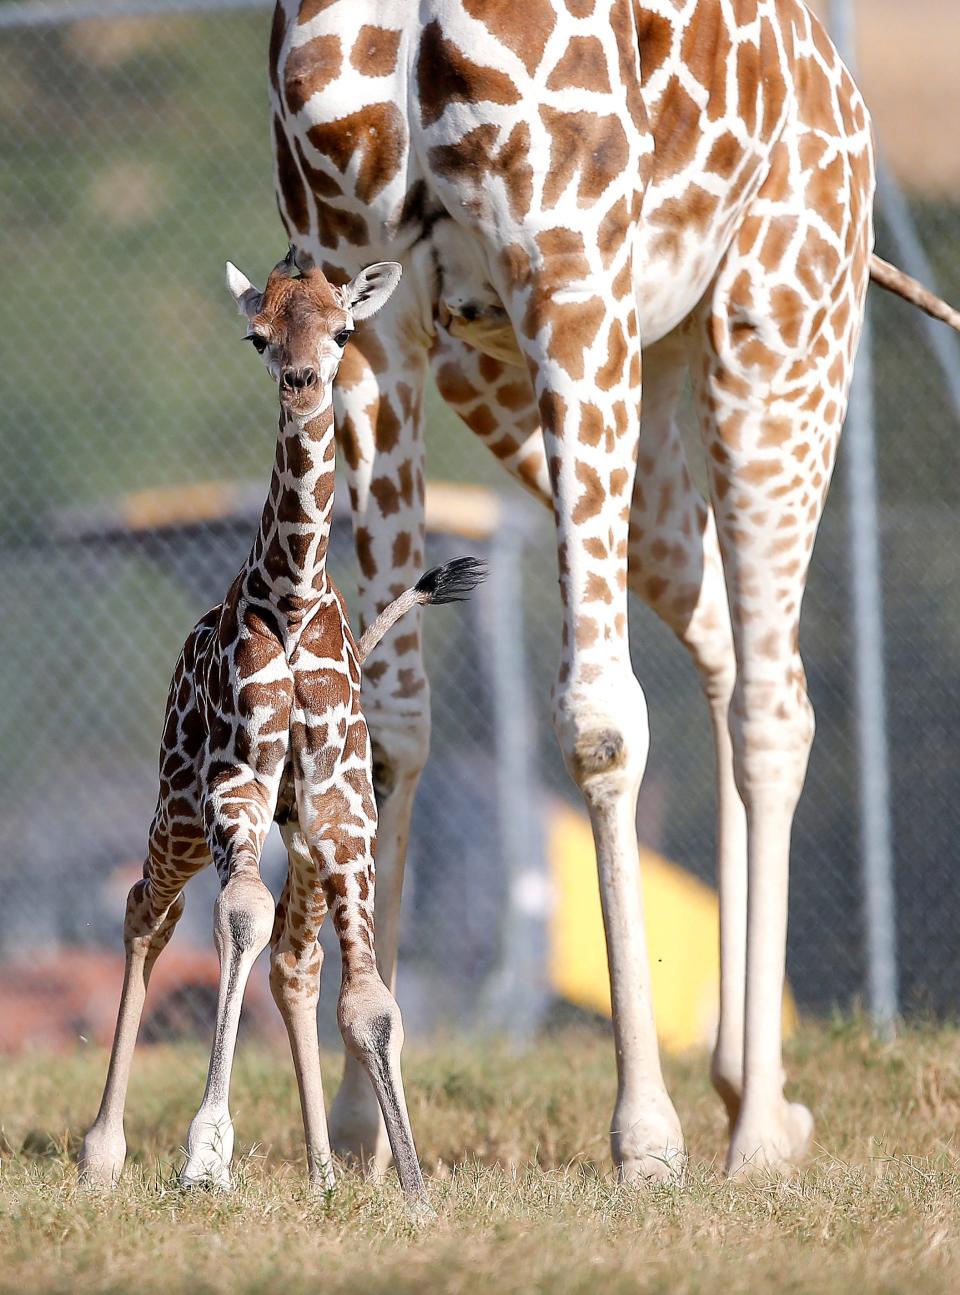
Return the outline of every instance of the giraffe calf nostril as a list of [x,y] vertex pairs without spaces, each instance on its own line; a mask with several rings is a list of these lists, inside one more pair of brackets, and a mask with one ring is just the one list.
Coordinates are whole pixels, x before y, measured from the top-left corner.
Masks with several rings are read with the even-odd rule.
[[281,384],[287,391],[301,391],[313,387],[318,382],[318,376],[316,370],[312,368],[297,369],[285,369],[281,376]]

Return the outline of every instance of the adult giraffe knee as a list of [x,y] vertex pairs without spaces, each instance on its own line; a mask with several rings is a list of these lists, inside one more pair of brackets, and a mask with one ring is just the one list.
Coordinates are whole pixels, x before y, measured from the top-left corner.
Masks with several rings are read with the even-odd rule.
[[682,1172],[686,1156],[679,1120],[664,1087],[658,1054],[644,921],[635,820],[637,798],[647,759],[649,740],[646,702],[640,685],[628,668],[612,670],[589,685],[569,690],[560,682],[555,693],[554,723],[567,768],[584,795],[596,844],[598,876],[607,945],[619,1087],[611,1124],[611,1151],[623,1181],[668,1180]]

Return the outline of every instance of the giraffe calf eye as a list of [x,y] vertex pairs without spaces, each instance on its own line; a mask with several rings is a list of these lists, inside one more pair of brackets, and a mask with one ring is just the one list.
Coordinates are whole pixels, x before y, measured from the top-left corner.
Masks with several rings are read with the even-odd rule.
[[258,334],[252,334],[243,339],[250,342],[254,347],[258,354],[263,354],[267,346],[267,340]]
[[334,336],[334,340],[338,346],[343,347],[346,345],[353,331],[352,329],[344,329]]

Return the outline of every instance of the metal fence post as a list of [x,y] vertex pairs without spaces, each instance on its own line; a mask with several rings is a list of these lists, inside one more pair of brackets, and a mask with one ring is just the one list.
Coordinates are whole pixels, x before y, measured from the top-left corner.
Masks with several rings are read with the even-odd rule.
[[486,612],[491,656],[496,750],[499,833],[506,866],[500,951],[497,966],[483,994],[482,1018],[486,1027],[501,1031],[520,1043],[530,1042],[541,1024],[549,1001],[548,965],[549,949],[548,925],[551,895],[540,823],[541,797],[528,697],[528,672],[525,658],[522,568],[528,530],[527,511],[501,498],[501,523],[492,537]]
[[[891,1032],[898,1010],[898,975],[886,695],[882,583],[873,386],[872,331],[868,313],[853,379],[844,435],[846,460],[845,471],[850,540],[850,568],[853,603],[857,746],[859,758],[862,862],[867,955],[867,994],[869,1009],[880,1031]],[[833,38],[849,69],[854,70],[856,21],[853,0],[831,0],[830,15]]]

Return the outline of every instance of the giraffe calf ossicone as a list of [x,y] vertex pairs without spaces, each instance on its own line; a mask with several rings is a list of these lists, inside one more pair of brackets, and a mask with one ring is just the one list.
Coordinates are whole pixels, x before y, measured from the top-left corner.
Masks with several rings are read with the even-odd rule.
[[[214,937],[222,969],[207,1089],[189,1131],[182,1183],[229,1186],[233,1133],[227,1098],[243,993],[253,962],[271,944],[270,986],[287,1028],[299,1085],[311,1182],[326,1189],[334,1181],[319,1063],[316,1014],[322,954],[317,935],[329,909],[339,939],[343,970],[337,1017],[348,1051],[364,1067],[381,1107],[402,1189],[415,1202],[426,1200],[399,1073],[402,1027],[397,1004],[377,969],[374,941],[374,847],[377,822],[368,731],[360,705],[360,663],[396,620],[414,606],[458,600],[482,579],[482,564],[466,557],[429,572],[385,608],[356,646],[340,593],[325,570],[334,492],[333,380],[354,325],[383,306],[400,280],[400,266],[391,262],[370,265],[343,288],[333,288],[319,269],[298,274],[292,250],[259,291],[229,263],[227,284],[248,324],[248,337],[278,384],[281,409],[275,462],[256,540],[227,597],[195,626],[184,646],[170,687],[160,757],[160,788],[143,875],[128,896],[124,933],[126,965],[116,1032],[101,1109],[83,1144],[80,1172],[88,1182],[110,1186],[120,1176],[125,1154],[123,1114],[132,1056],[151,970],[183,911],[183,889],[188,879],[212,861],[222,883],[214,914]],[[271,823],[278,822],[290,858],[287,879],[278,905],[259,876],[261,852]]]

